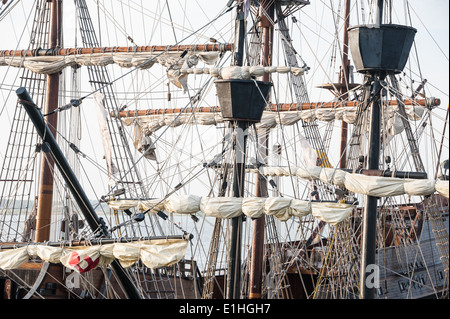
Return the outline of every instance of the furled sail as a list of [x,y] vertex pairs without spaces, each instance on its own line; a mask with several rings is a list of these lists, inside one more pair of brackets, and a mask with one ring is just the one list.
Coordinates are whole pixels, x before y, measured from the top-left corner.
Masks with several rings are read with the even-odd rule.
[[449,181],[443,180],[437,180],[435,184],[435,188],[438,193],[448,198],[449,198]]
[[291,73],[295,75],[303,75],[307,69],[298,67],[282,66],[270,66],[266,67],[262,66],[228,66],[226,67],[204,68],[184,68],[180,69],[180,73],[185,74],[208,74],[214,77],[227,80],[232,79],[238,79],[249,80],[256,77],[259,77],[267,73],[281,73],[279,74],[287,73]]
[[[114,116],[119,116],[125,125],[130,126],[134,125],[135,135],[135,145],[149,145],[142,141],[145,136],[148,140],[150,136],[161,128],[169,125],[173,128],[185,124],[216,125],[225,122],[218,107],[213,107],[205,108],[199,107],[182,111],[179,109],[158,109],[143,111],[124,111],[119,114],[111,114]],[[285,126],[293,125],[301,121],[307,122],[340,120],[353,125],[356,121],[358,106],[356,103],[349,102],[344,104],[331,102],[327,103],[311,103],[307,105],[279,105],[273,104],[269,106],[270,110],[264,111],[261,121],[255,124],[258,129],[272,129],[278,125]],[[440,104],[439,99],[430,98],[432,99],[412,100],[405,101],[405,109],[410,120],[419,120],[423,113],[425,107],[433,107]],[[389,131],[392,136],[403,132],[403,124],[399,122],[399,116],[394,112],[388,120]]]
[[188,241],[184,239],[158,239],[153,240],[124,243],[117,243],[101,245],[69,247],[54,247],[42,245],[29,245],[15,249],[9,249],[4,251],[0,251],[0,269],[6,270],[11,269],[16,269],[33,257],[39,257],[42,261],[46,261],[52,263],[57,263],[61,262],[66,267],[81,273],[109,264],[116,258],[124,268],[128,268],[140,260],[146,266],[153,269],[169,266],[180,261],[184,256],[188,245]]
[[[255,197],[244,198],[226,197],[209,198],[192,195],[172,195],[166,199],[154,199],[149,201],[131,200],[114,200],[107,202],[110,208],[116,210],[123,210],[133,208],[154,213],[163,210],[178,214],[193,214],[200,211],[208,216],[225,219],[237,217],[243,214],[251,218],[258,218],[265,214],[274,216],[281,221],[286,221],[293,217],[303,217],[311,214],[318,219],[333,225],[337,225],[348,217],[354,208],[351,204],[336,202],[314,202],[283,197],[271,197],[267,198]],[[356,173],[349,173],[342,170],[332,168],[312,167],[308,169],[295,167],[291,167],[262,167],[258,169],[263,175],[274,176],[296,176],[308,180],[320,180],[326,183],[344,187],[354,193],[380,197],[386,197],[403,195],[416,196],[427,196],[436,192],[448,198],[449,194],[448,181],[425,179],[415,179],[365,175]]]
[[448,181],[425,179],[416,179],[376,176],[371,176],[355,173],[350,173],[339,169],[329,168],[324,168],[316,166],[307,168],[301,167],[260,167],[261,174],[268,176],[296,176],[304,179],[313,180],[320,180],[326,183],[338,186],[343,186],[352,192],[377,197],[385,197],[402,195],[419,196],[426,196],[436,192],[448,198],[449,192]]
[[273,215],[281,221],[286,221],[293,217],[302,217],[312,214],[316,217],[330,224],[335,225],[345,220],[353,210],[353,205],[345,203],[313,202],[308,201],[283,197],[271,197],[267,198],[255,197],[242,198],[230,197],[201,197],[193,195],[173,195],[166,199],[153,200],[154,207],[145,208],[140,200],[112,200],[107,203],[113,210],[122,210],[134,207],[142,211],[150,209],[154,212],[161,210],[165,210],[171,213],[182,214],[193,214],[201,211],[207,216],[224,219],[234,218],[244,214],[249,217],[254,218],[259,218],[264,214],[269,215]]
[[180,52],[167,52],[163,53],[141,52],[122,52],[120,53],[95,53],[90,55],[84,54],[79,55],[47,56],[39,56],[23,57],[19,56],[5,57],[0,56],[0,66],[5,65],[16,67],[23,67],[33,72],[41,74],[53,74],[59,72],[68,67],[83,66],[105,66],[111,64],[115,64],[125,68],[129,68],[150,69],[156,62],[167,68],[167,74],[170,81],[179,88],[187,89],[187,74],[181,74],[179,70],[183,67],[193,67],[200,61],[209,64],[214,64],[218,59],[220,52],[189,52],[184,57],[180,57]]
[[[217,112],[203,113],[200,110],[194,113],[182,113],[176,117],[177,114],[158,114],[135,117],[123,117],[121,118],[125,125],[129,126],[137,124],[144,134],[149,135],[166,126],[176,127],[185,124],[216,125],[225,122],[218,108]],[[318,119],[316,114],[321,112],[319,108],[316,110],[292,111],[280,113],[265,111],[260,122],[256,124],[257,128],[271,129],[279,125],[293,125],[302,120],[308,122]],[[330,112],[328,109],[328,113],[333,115],[333,119],[342,119],[352,125],[356,119],[356,108],[344,108],[337,112]],[[335,117],[338,113],[340,117]]]
[[169,67],[175,65],[183,66],[185,61],[189,61],[190,65],[195,65],[200,61],[210,64],[214,64],[220,53],[218,52],[190,52],[180,59],[180,52],[168,52],[164,53],[152,52],[112,52],[110,53],[76,54],[72,55],[50,56],[0,56],[0,66],[24,67],[33,72],[41,74],[51,74],[59,72],[68,67],[73,67],[78,65],[85,66],[104,66],[114,64],[124,68],[130,68],[149,69],[156,63]]

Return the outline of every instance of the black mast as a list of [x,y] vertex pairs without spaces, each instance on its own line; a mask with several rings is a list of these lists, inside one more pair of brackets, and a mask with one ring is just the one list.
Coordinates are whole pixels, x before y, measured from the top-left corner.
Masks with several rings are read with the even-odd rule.
[[[234,134],[234,149],[235,153],[233,179],[233,197],[244,197],[245,166],[246,156],[247,133],[250,123],[255,123],[260,121],[269,95],[272,84],[268,82],[243,79],[230,79],[228,80],[216,80],[215,82],[219,101],[221,108],[222,117],[230,123],[236,134]],[[226,289],[226,299],[236,299],[240,297],[241,277],[241,242],[243,217],[239,216],[231,219],[229,236],[228,263]],[[246,35],[245,24],[244,1],[240,0],[237,5],[236,22],[236,35],[234,61],[234,66],[243,66],[245,37]]]
[[[35,127],[38,134],[42,139],[42,150],[48,154],[57,166],[60,172],[91,229],[97,237],[107,238],[110,237],[107,227],[102,219],[98,217],[93,207],[75,175],[57,143],[55,138],[45,122],[42,114],[33,101],[31,97],[25,88],[21,87],[15,91],[20,102],[29,116]],[[141,296],[127,273],[116,259],[110,264],[117,275],[119,282],[128,298],[133,299],[141,299]]]
[[[363,237],[361,251],[361,279],[360,286],[361,296],[365,299],[372,299],[374,296],[374,289],[376,285],[368,285],[367,282],[370,269],[371,271],[370,265],[375,265],[376,247],[376,229],[377,211],[378,197],[367,196],[364,210],[363,227],[362,231]],[[381,88],[380,81],[384,80],[385,75],[382,74],[374,76],[373,95],[373,102],[371,107],[369,141],[369,151],[367,157],[367,168],[378,170],[379,166],[380,140],[380,96]]]
[[[238,299],[240,295],[241,268],[241,249],[242,227],[242,217],[238,216],[231,220],[230,233],[230,244],[228,256],[228,267],[227,280],[226,299]],[[235,121],[235,128],[238,134],[235,143],[235,153],[233,179],[233,197],[243,197],[245,174],[245,166],[247,134],[246,134],[249,124],[247,121]],[[243,1],[237,5],[236,21],[237,49],[234,56],[234,64],[237,66],[243,66],[245,31],[245,22],[243,3]]]
[[[350,47],[355,66],[357,71],[366,75],[366,86],[365,99],[363,107],[370,107],[369,149],[367,155],[366,169],[371,170],[379,170],[381,126],[381,106],[382,86],[387,75],[400,73],[406,64],[416,31],[416,29],[405,26],[390,24],[382,24],[384,0],[377,0],[377,4],[375,16],[375,24],[357,26],[349,28]],[[364,299],[375,299],[375,291],[378,287],[378,272],[376,262],[376,236],[377,207],[378,197],[366,196],[363,218],[360,275],[360,297]]]
[[[375,269],[370,268],[375,266],[376,248],[376,229],[377,211],[378,197],[367,196],[365,205],[362,229],[363,237],[362,236],[360,279],[360,296],[365,299],[373,299],[375,294],[376,282],[371,283],[369,276]],[[373,71],[373,86],[372,84],[373,91],[371,92],[373,101],[371,108],[370,119],[369,144],[369,150],[367,156],[367,169],[379,170],[380,138],[381,130],[380,126],[381,120],[380,115],[381,81],[383,81],[387,74],[383,71]],[[382,24],[383,8],[384,0],[377,0],[376,23],[378,27]],[[378,280],[378,278],[373,278],[373,280]]]

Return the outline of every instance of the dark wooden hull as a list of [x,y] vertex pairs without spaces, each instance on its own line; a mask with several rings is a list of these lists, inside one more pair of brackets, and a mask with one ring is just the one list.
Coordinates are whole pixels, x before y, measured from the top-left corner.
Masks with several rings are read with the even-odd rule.
[[[29,262],[22,265],[19,269],[5,271],[0,276],[0,299],[121,299],[126,298],[118,282],[109,267],[99,268],[80,274],[65,267],[61,264],[52,264],[40,262]],[[144,298],[155,299],[176,299],[183,298],[189,299],[200,298],[198,276],[195,281],[191,268],[192,263],[183,261],[176,265],[176,272],[169,267],[163,269],[155,270],[141,268],[133,274],[138,276],[141,287],[145,294]]]

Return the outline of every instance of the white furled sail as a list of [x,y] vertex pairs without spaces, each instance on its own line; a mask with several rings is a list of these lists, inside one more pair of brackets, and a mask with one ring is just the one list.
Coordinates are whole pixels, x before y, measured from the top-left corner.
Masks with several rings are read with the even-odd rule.
[[140,260],[146,266],[153,269],[169,266],[180,261],[184,256],[186,252],[188,241],[184,239],[158,239],[154,240],[141,241],[126,243],[117,243],[101,245],[76,247],[55,247],[40,245],[29,245],[20,248],[0,251],[0,269],[6,270],[11,269],[16,269],[33,257],[38,257],[43,261],[53,263],[57,263],[61,262],[63,265],[80,273],[86,272],[93,269],[110,264],[116,258],[124,268],[130,267]]
[[[227,219],[237,217],[243,214],[251,218],[258,218],[265,214],[274,216],[281,221],[286,221],[294,217],[304,217],[316,211],[316,216],[320,216],[321,220],[335,224],[341,222],[347,218],[353,209],[353,205],[344,203],[312,202],[305,200],[295,199],[283,197],[271,197],[267,198],[257,197],[240,198],[232,197],[201,197],[193,195],[172,195],[167,200],[159,199],[152,200],[155,204],[154,207],[143,207],[141,201],[126,200],[108,201],[109,207],[115,210],[120,210],[129,209],[134,207],[142,211],[152,210],[148,212],[156,213],[159,210],[166,210],[167,212],[179,214],[193,214],[200,211],[208,216],[223,219]],[[334,214],[330,214],[329,211],[335,209]]]
[[41,56],[23,57],[19,56],[7,57],[0,57],[0,66],[24,67],[35,73],[44,74],[53,74],[61,71],[65,68],[78,65],[85,66],[105,66],[111,64],[115,64],[125,68],[129,68],[150,69],[156,62],[167,67],[177,64],[183,66],[185,61],[189,59],[191,65],[196,65],[200,60],[210,65],[216,62],[220,52],[189,52],[184,58],[180,58],[180,52],[153,53],[149,52],[121,52],[119,53],[104,53],[82,54],[55,56]]
[[438,193],[446,197],[447,198],[449,198],[449,181],[441,180],[440,180],[435,183],[435,188]]
[[386,197],[402,195],[419,196],[427,196],[436,192],[448,198],[449,192],[448,181],[425,179],[414,179],[378,176],[371,176],[355,173],[349,173],[342,170],[331,168],[324,168],[316,166],[307,168],[301,167],[267,167],[260,168],[260,172],[264,175],[269,176],[295,176],[309,180],[320,180],[326,183],[338,186],[343,186],[352,192],[377,197]]

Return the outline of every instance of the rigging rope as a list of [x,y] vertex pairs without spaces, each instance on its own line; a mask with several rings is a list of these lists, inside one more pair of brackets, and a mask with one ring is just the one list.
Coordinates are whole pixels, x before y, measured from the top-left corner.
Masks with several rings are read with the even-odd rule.
[[97,89],[82,97],[78,100],[83,100],[88,97],[100,91],[106,87],[110,86],[119,80],[125,77],[139,69],[141,67],[155,60],[160,56],[169,51],[170,49],[179,45],[203,29],[210,25],[214,22],[233,9],[235,7],[231,7],[223,10],[223,12],[213,19],[201,27],[191,34],[187,36],[175,44],[167,47],[166,50],[153,57],[150,58],[143,63],[127,72],[120,76],[110,81],[109,83],[105,84]]

